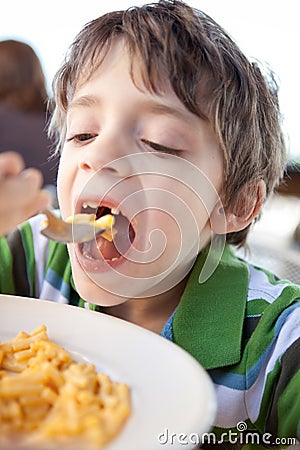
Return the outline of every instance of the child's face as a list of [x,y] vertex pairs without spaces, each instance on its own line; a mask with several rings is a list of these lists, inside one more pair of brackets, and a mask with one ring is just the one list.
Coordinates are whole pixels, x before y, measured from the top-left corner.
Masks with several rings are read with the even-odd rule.
[[90,244],[79,245],[69,244],[69,250],[75,284],[81,296],[90,302],[106,306],[122,303],[128,298],[153,296],[170,289],[183,279],[190,269],[198,252],[210,240],[210,228],[209,217],[217,202],[223,179],[223,157],[216,138],[209,123],[189,112],[168,85],[161,95],[152,94],[143,87],[137,62],[134,66],[134,85],[130,73],[130,60],[121,40],[113,46],[100,67],[87,82],[81,85],[75,93],[67,115],[67,138],[62,152],[58,177],[58,189],[59,201],[63,218],[84,211],[85,203],[120,209],[122,214],[116,216],[116,235],[114,244],[102,238]]

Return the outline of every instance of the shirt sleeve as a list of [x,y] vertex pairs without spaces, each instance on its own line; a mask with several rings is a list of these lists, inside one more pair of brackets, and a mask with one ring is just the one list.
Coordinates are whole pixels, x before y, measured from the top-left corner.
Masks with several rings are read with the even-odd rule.
[[0,238],[0,259],[1,263],[0,274],[0,292],[3,294],[26,296],[30,297],[34,296],[35,290],[35,263],[33,241],[32,231],[29,223],[25,223],[20,227],[15,229],[6,236]]
[[[263,314],[253,336],[253,341],[248,350],[250,355],[253,348],[258,353],[261,347],[260,357],[256,361],[256,365],[248,368],[248,379],[250,387],[245,396],[246,405],[251,420],[262,434],[270,433],[271,444],[276,443],[276,438],[283,438],[294,437],[300,440],[300,302],[299,289],[294,291],[294,300],[284,307],[286,297],[292,299],[290,294],[293,290],[292,285]],[[249,381],[255,372],[255,380]],[[254,397],[257,402],[252,402]],[[262,345],[263,341],[268,345]]]
[[291,436],[297,437],[300,441],[300,300],[289,308],[290,312],[283,324],[278,335],[276,344],[274,347],[274,352],[278,348],[280,356],[278,356],[278,370],[274,382],[274,387],[272,391],[272,397],[270,401],[269,410],[266,422],[266,431],[274,436],[278,436],[284,438]]

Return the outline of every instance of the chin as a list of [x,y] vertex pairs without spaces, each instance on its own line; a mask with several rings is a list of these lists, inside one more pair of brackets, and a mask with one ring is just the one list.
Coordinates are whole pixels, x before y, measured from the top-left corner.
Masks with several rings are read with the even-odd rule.
[[86,275],[81,274],[77,277],[75,272],[74,275],[74,283],[77,291],[81,298],[90,303],[101,306],[106,307],[111,306],[115,306],[127,302],[128,298],[118,296],[104,289],[95,283]]

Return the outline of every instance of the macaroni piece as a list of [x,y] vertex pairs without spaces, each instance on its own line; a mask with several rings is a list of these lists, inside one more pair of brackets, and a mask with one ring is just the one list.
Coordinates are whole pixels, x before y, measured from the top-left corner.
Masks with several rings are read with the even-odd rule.
[[87,223],[91,222],[95,227],[99,227],[107,230],[100,235],[111,243],[117,231],[113,227],[115,220],[113,215],[107,214],[103,216],[96,220],[96,214],[88,214],[82,213],[80,214],[76,214],[67,218],[65,222],[74,223]]
[[81,362],[77,364],[65,349],[48,339],[46,327],[43,325],[30,333],[20,332],[11,340],[0,344],[0,445],[13,445],[14,450],[20,444],[22,449],[32,449],[44,446],[50,450],[52,445],[63,445],[74,449],[101,448],[108,443],[120,432],[131,412],[129,387],[125,384],[114,382],[105,374],[97,373],[94,365]]

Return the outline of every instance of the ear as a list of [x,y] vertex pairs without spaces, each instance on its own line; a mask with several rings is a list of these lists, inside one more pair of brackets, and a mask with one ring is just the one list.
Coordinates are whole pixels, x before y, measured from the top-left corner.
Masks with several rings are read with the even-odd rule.
[[225,234],[240,231],[244,229],[259,215],[266,196],[266,190],[265,183],[262,179],[249,183],[243,187],[237,195],[237,198],[226,207],[222,205],[221,200],[215,207],[211,216],[211,227],[213,232],[217,234]]

